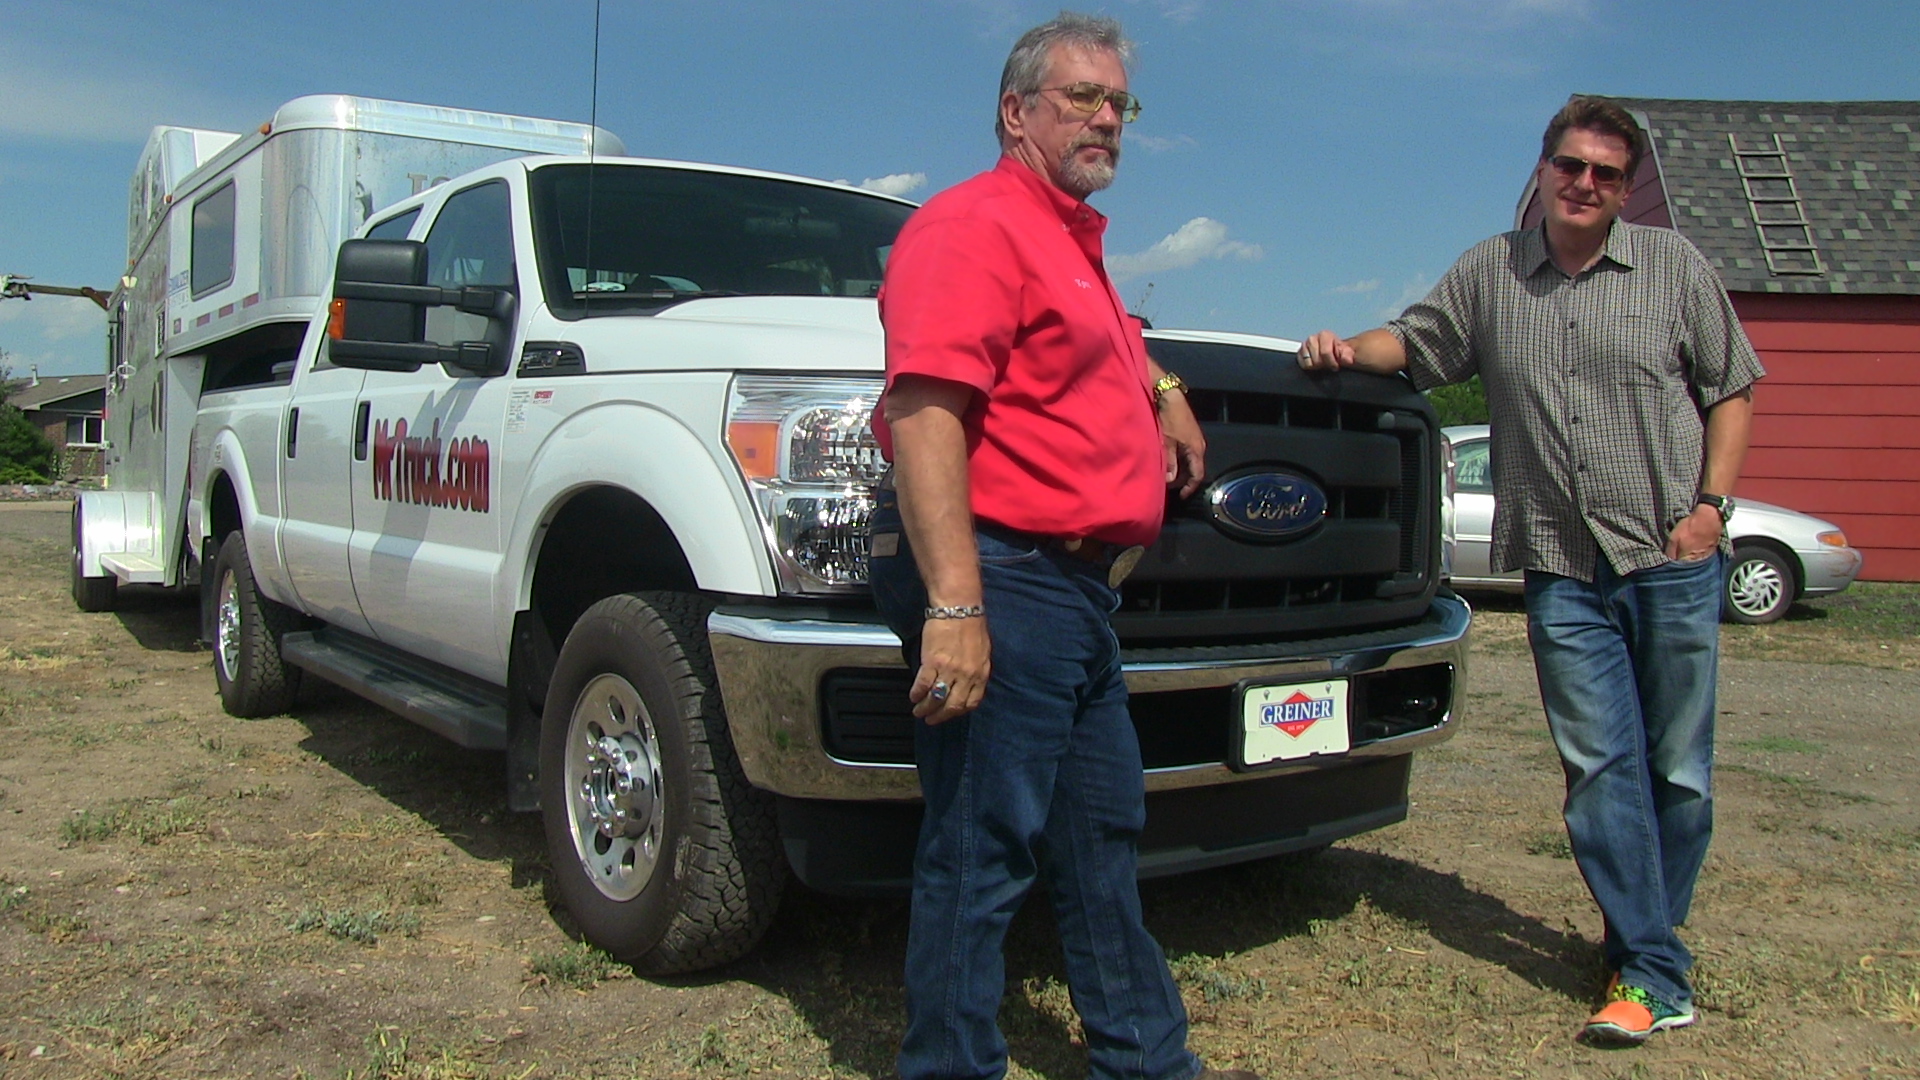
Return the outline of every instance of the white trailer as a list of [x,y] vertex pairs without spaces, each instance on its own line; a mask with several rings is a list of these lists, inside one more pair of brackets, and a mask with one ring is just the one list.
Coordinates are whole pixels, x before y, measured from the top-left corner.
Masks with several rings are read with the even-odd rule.
[[74,518],[73,593],[83,610],[108,610],[120,583],[188,584],[197,577],[199,558],[186,536],[188,456],[201,393],[288,381],[302,334],[329,288],[333,252],[377,210],[493,161],[531,154],[624,154],[620,139],[584,124],[339,95],[313,95],[289,101],[255,131],[243,134],[172,127],[156,127],[135,171],[130,194],[128,268],[110,300],[106,400],[107,490],[82,494]]

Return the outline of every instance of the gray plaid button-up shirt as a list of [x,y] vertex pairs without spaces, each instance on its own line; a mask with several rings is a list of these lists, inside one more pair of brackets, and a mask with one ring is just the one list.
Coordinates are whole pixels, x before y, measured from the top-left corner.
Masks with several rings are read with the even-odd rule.
[[1491,461],[1497,497],[1491,560],[1499,570],[1525,568],[1592,582],[1597,549],[1620,575],[1665,564],[1665,541],[1676,524],[1694,510],[1705,463],[1704,412],[1765,374],[1713,269],[1692,244],[1673,230],[1614,222],[1601,259],[1576,277],[1567,277],[1549,258],[1543,228],[1510,232],[1480,243],[1460,257],[1425,299],[1386,326],[1405,346],[1410,376],[1423,389],[1481,375],[1491,411]]

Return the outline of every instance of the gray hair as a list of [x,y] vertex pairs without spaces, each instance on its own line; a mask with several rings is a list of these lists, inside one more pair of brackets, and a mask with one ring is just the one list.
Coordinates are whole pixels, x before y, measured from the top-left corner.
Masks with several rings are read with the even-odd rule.
[[1134,45],[1124,34],[1121,24],[1111,17],[1087,15],[1063,10],[1053,19],[1029,30],[1015,43],[1005,64],[995,108],[995,134],[1003,141],[1006,135],[999,104],[1009,92],[1016,93],[1028,104],[1038,94],[1047,75],[1053,47],[1063,46],[1115,54],[1126,65],[1133,59]]

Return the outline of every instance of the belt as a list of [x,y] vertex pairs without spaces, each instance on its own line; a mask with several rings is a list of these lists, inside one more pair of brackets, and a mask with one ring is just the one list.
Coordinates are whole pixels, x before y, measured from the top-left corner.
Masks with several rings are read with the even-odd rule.
[[1140,545],[1120,545],[1087,538],[1073,538],[1031,533],[977,520],[976,529],[1015,542],[1030,543],[1042,550],[1059,553],[1106,570],[1109,587],[1117,589],[1133,571],[1144,554],[1145,548]]

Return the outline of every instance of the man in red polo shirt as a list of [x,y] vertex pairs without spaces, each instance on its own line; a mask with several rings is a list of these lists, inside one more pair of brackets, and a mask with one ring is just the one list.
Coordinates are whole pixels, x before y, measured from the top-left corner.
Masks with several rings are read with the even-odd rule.
[[995,1021],[1004,985],[1004,932],[1033,882],[1046,875],[1094,1076],[1178,1080],[1213,1074],[1186,1047],[1186,1012],[1160,949],[1141,923],[1135,848],[1145,819],[1142,767],[1110,618],[1120,580],[1160,528],[1167,484],[1192,492],[1204,472],[1204,442],[1178,382],[1156,368],[1102,265],[1104,218],[1083,200],[1112,181],[1122,125],[1139,113],[1124,68],[1130,48],[1114,20],[1066,14],[1023,35],[1005,65],[996,127],[1004,151],[997,167],[938,195],[908,221],[891,253],[881,300],[889,384],[873,426],[896,476],[874,511],[871,570],[876,603],[919,664],[913,685],[917,762],[926,811],[918,845],[906,975],[909,1021],[898,1064],[906,1080],[1002,1077],[1007,1051]]

